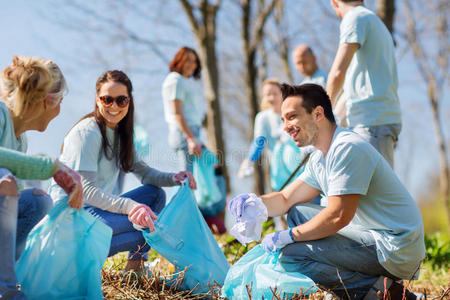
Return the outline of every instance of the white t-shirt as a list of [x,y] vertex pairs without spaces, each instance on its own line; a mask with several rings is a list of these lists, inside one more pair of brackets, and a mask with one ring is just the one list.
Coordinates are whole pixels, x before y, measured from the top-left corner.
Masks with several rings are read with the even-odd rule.
[[347,107],[347,121],[350,128],[358,125],[369,126],[392,124],[401,124],[401,112],[397,93],[398,81],[393,40],[385,25],[373,12],[362,6],[357,6],[349,11],[344,17],[340,25],[340,44],[347,43],[356,43],[361,46],[355,53],[346,73],[343,89]]
[[320,69],[317,69],[315,73],[311,76],[306,76],[300,84],[301,85],[302,84],[311,83],[316,84],[322,86],[325,90],[326,86],[327,78],[327,73],[326,73]]
[[319,190],[327,197],[336,195],[355,194],[361,195],[354,218],[349,225],[338,232],[345,235],[346,230],[356,229],[372,233],[376,242],[378,259],[381,265],[392,274],[403,279],[411,279],[425,255],[423,221],[417,205],[384,158],[368,143],[357,134],[352,131],[338,127],[335,132],[330,148],[325,158],[321,151],[315,151],[308,162],[304,171],[299,178],[307,184]]
[[165,79],[162,86],[162,95],[164,107],[165,121],[172,127],[177,126],[176,120],[172,110],[172,106],[170,102],[174,100],[179,100],[183,102],[183,113],[189,126],[193,126],[200,127],[201,125],[203,115],[200,110],[200,100],[201,98],[197,88],[194,84],[193,79],[184,78],[182,75],[176,72],[171,72]]

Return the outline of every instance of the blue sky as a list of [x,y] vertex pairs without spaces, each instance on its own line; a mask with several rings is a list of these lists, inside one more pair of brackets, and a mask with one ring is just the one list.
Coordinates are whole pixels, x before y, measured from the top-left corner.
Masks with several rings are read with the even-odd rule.
[[[63,101],[61,113],[49,126],[45,133],[28,132],[30,153],[44,153],[56,158],[65,134],[79,118],[93,109],[95,91],[94,87],[97,77],[108,68],[127,68],[128,61],[86,63],[82,56],[90,53],[89,43],[104,42],[101,36],[97,40],[85,40],[76,32],[46,19],[50,15],[45,13],[47,9],[59,10],[49,6],[52,2],[46,0],[34,1],[20,0],[16,1],[3,1],[0,16],[0,25],[2,29],[2,45],[0,49],[0,68],[10,64],[13,55],[27,55],[40,56],[54,60],[63,70],[69,85],[69,92]],[[399,91],[403,116],[403,128],[395,155],[397,173],[414,196],[418,196],[426,186],[430,176],[438,170],[438,155],[435,143],[435,137],[430,108],[426,99],[425,88],[409,53],[398,60],[400,86]],[[137,119],[149,132],[151,148],[150,165],[162,170],[173,171],[177,169],[174,153],[167,151],[167,127],[163,118],[163,109],[160,97],[160,87],[167,68],[161,62],[157,63],[150,52],[140,57],[142,64],[154,64],[153,71],[147,73],[135,68],[129,74],[134,84],[136,104],[138,108]],[[226,142],[230,153],[245,153],[248,143],[240,138],[231,130],[227,130]],[[448,95],[446,95],[442,117],[446,136],[449,141],[449,124],[450,114]],[[233,193],[246,192],[251,184],[251,179],[240,181],[233,179]],[[180,40],[175,41],[181,45],[187,44],[195,47],[193,38],[188,31],[180,31]],[[230,162],[231,176],[236,173],[241,157]],[[126,181],[126,189],[138,185],[132,177]],[[170,50],[166,53],[169,58],[173,55]],[[106,43],[103,51],[109,51]],[[240,50],[241,44],[235,46]],[[322,66],[325,70],[330,66]],[[230,125],[224,123],[225,128]]]

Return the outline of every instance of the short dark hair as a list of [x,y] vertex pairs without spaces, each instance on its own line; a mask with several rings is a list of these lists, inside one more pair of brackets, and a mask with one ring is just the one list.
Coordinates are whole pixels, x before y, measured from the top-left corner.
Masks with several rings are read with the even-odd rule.
[[287,84],[282,84],[281,87],[283,102],[287,97],[296,96],[303,98],[302,105],[309,114],[315,107],[320,106],[324,109],[324,114],[327,119],[332,123],[336,123],[334,116],[330,99],[326,92],[320,85],[314,84],[291,85]]
[[194,71],[192,75],[195,79],[200,79],[201,73],[201,63],[198,55],[196,51],[193,49],[189,47],[183,46],[185,47],[180,48],[175,55],[175,56],[169,64],[169,68],[170,72],[176,72],[181,74],[189,53],[193,53],[196,58],[197,63],[197,67]]

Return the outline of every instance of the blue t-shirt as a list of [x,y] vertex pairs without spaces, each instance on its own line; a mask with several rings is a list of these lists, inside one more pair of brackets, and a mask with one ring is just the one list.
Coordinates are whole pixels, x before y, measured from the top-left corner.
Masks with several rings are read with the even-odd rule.
[[362,6],[357,6],[349,11],[343,18],[340,27],[340,44],[347,43],[356,43],[361,46],[354,55],[346,73],[343,89],[347,107],[347,121],[350,128],[358,125],[369,126],[392,124],[401,124],[401,114],[399,101],[397,93],[398,81],[393,40],[385,25],[373,12]]
[[200,110],[200,99],[201,97],[196,87],[194,86],[193,79],[184,78],[182,75],[176,72],[171,72],[165,79],[162,86],[162,94],[164,109],[165,119],[171,128],[177,128],[177,124],[172,109],[171,101],[175,100],[179,100],[183,102],[183,113],[189,126],[193,126],[200,127],[201,125],[203,115]]
[[357,134],[352,131],[338,127],[335,131],[331,145],[325,157],[321,151],[315,151],[308,162],[304,171],[299,178],[307,184],[321,191],[326,197],[349,194],[361,194],[354,218],[350,224],[338,232],[344,235],[353,229],[368,231],[373,235],[376,242],[378,259],[381,265],[392,274],[403,279],[410,279],[416,271],[425,255],[423,221],[417,205],[384,158],[368,143]]
[[23,134],[16,138],[14,130],[14,125],[8,109],[3,101],[0,100],[0,146],[25,153],[27,150],[27,142],[25,134]]
[[327,78],[327,73],[326,73],[320,69],[317,69],[315,73],[311,76],[306,76],[300,84],[312,83],[315,84],[322,86],[325,90],[326,86]]

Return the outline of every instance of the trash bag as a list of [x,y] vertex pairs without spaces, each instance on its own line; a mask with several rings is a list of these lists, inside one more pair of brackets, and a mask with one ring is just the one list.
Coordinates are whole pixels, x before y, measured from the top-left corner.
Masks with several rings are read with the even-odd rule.
[[260,244],[247,253],[231,267],[226,277],[222,290],[222,297],[226,297],[238,300],[249,299],[247,288],[250,291],[252,299],[273,299],[274,292],[282,299],[292,297],[294,294],[305,295],[311,294],[317,291],[315,284],[310,278],[298,272],[286,272],[278,262],[279,252],[273,253],[269,253],[264,251]]
[[146,161],[148,159],[149,155],[150,148],[149,141],[149,137],[144,127],[138,124],[134,124],[134,143],[136,155],[137,159],[140,160]]
[[229,268],[228,263],[201,214],[194,199],[193,193],[187,184],[182,184],[179,190],[166,207],[161,212],[155,225],[155,232],[150,232],[147,228],[143,233],[146,242],[154,249],[173,264],[175,265],[177,271],[182,271],[187,268],[182,282],[178,289],[185,290],[191,290],[195,288],[193,294],[203,293],[207,293],[215,282],[222,285]]
[[83,209],[77,210],[70,208],[67,203],[67,197],[56,203],[55,207],[50,211],[48,215],[40,224],[36,226],[28,236],[25,248],[16,264],[16,270],[18,281],[21,285],[22,290],[29,300],[76,299],[103,299],[101,287],[101,270],[109,251],[112,233],[112,229],[91,215]]
[[[199,208],[201,212],[204,217],[213,217],[217,216],[220,212],[224,211],[226,204],[226,183],[224,178],[219,171],[219,174],[216,167],[215,172],[215,182],[220,192],[221,198],[216,201],[211,201],[201,206],[199,206]],[[197,188],[199,188],[198,185]]]
[[[295,170],[302,161],[306,154],[298,147],[297,147],[292,139],[287,140],[283,141],[280,140],[275,146],[272,153],[270,163],[270,176],[271,186],[274,191],[279,191]],[[303,172],[304,166],[299,170],[298,170],[296,175],[293,179],[297,176]]]
[[204,211],[208,214],[205,216],[215,216],[224,209],[226,200],[226,191],[223,192],[224,185],[222,185],[222,192],[218,184],[222,184],[217,181],[221,179],[216,177],[214,165],[218,165],[218,159],[212,152],[207,149],[203,149],[200,157],[194,156],[193,165],[193,174],[197,184],[197,188],[194,192],[195,198],[200,209],[204,208]]

